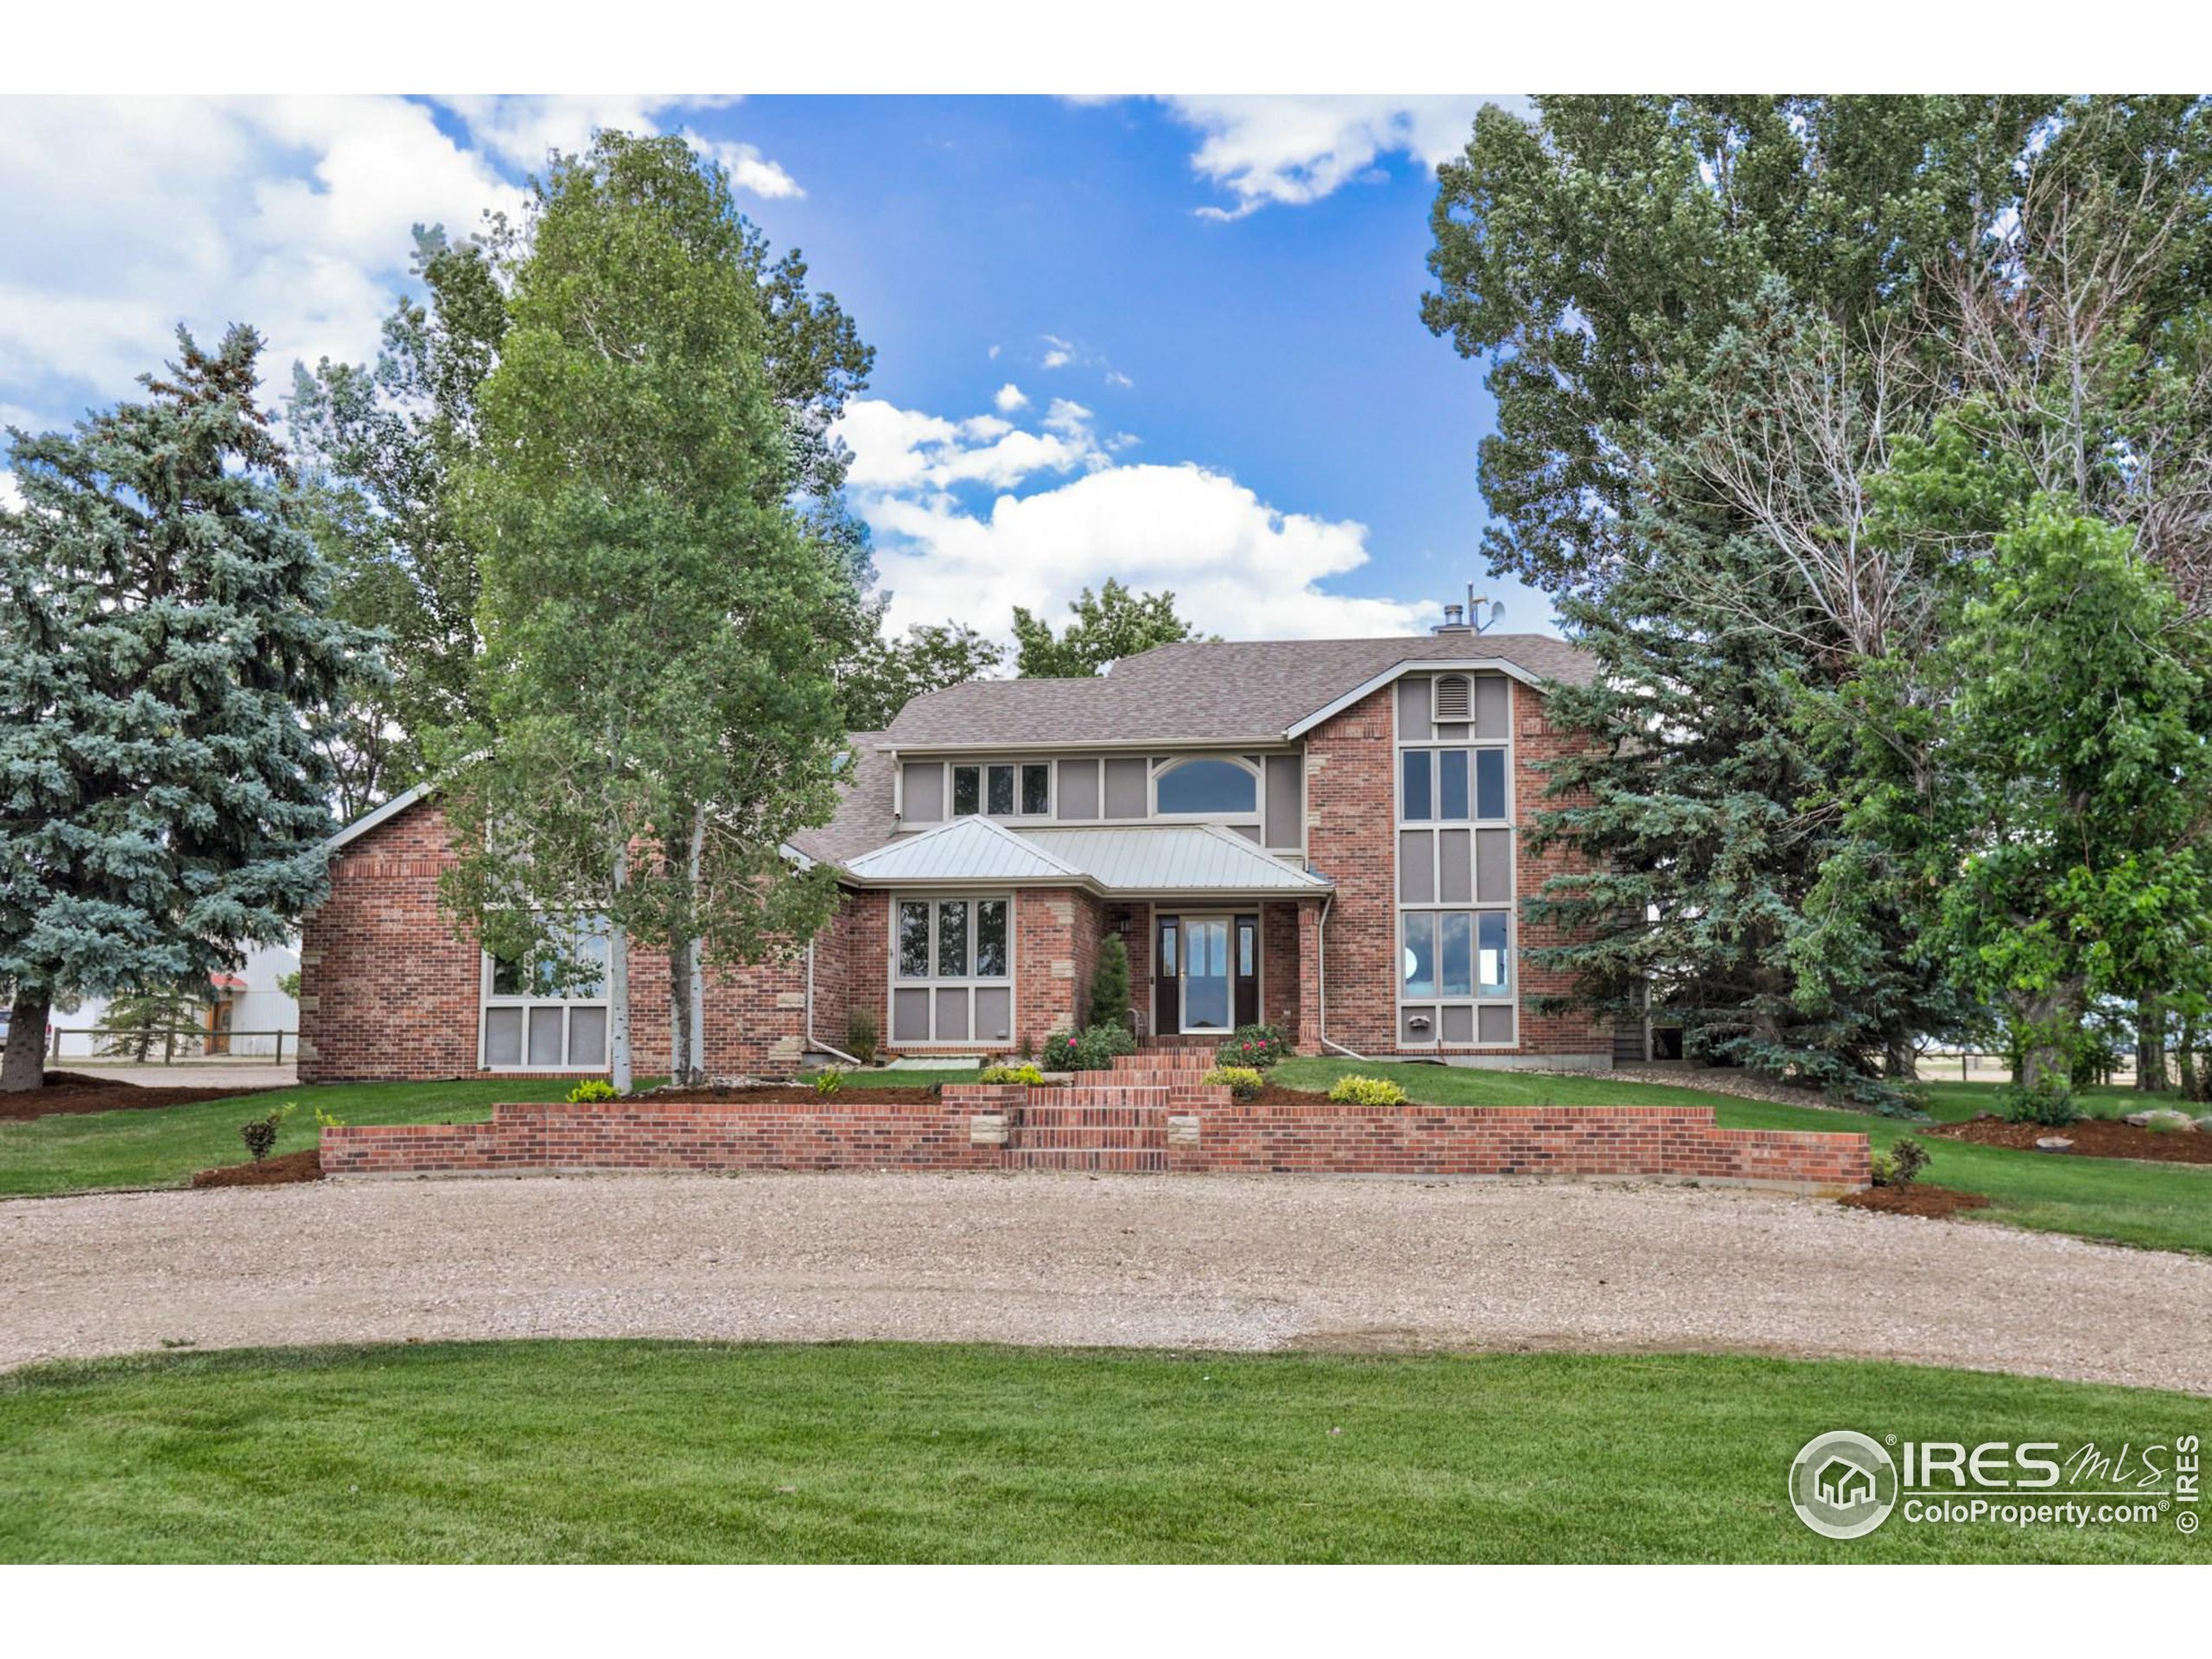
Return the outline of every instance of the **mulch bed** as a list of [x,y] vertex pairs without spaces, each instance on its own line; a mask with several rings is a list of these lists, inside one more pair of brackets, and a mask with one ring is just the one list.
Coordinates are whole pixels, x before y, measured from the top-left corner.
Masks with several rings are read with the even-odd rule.
[[1904,1187],[1873,1187],[1844,1196],[1838,1201],[1846,1206],[1887,1213],[1946,1219],[1961,1211],[1986,1208],[1991,1201],[1987,1196],[1922,1183],[1916,1183]]
[[2186,1130],[2152,1131],[2107,1119],[2088,1118],[2062,1128],[2012,1122],[1997,1119],[1978,1118],[1962,1123],[1924,1128],[1915,1132],[1929,1137],[1960,1141],[1973,1144],[2035,1151],[2037,1139],[2056,1136],[2073,1141],[2072,1152],[2045,1154],[2053,1156],[2085,1156],[2212,1165],[2212,1134]]
[[192,1178],[191,1185],[196,1188],[230,1186],[252,1186],[313,1181],[324,1179],[318,1148],[310,1148],[271,1157],[260,1162],[198,1171]]
[[47,1116],[160,1108],[279,1091],[291,1085],[275,1085],[264,1090],[242,1090],[237,1087],[148,1087],[112,1077],[50,1070],[44,1074],[45,1086],[38,1090],[0,1094],[0,1121],[24,1121]]

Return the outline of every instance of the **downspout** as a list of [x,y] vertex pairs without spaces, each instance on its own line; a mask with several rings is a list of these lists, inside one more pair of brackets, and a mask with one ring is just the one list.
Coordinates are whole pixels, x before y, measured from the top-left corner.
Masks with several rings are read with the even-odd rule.
[[804,1023],[806,1042],[809,1049],[826,1052],[857,1069],[863,1069],[866,1063],[815,1038],[813,1026],[815,1001],[814,991],[815,943],[810,938],[806,951]]
[[1363,1063],[1368,1063],[1368,1058],[1328,1039],[1325,1033],[1326,997],[1325,991],[1325,923],[1333,901],[1333,892],[1325,897],[1323,908],[1317,924],[1317,987],[1319,996],[1317,1027],[1323,1047]]

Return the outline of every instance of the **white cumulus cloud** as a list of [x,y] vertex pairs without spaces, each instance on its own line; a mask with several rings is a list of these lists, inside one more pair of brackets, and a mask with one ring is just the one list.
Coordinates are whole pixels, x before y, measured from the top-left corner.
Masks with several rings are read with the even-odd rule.
[[[282,387],[294,359],[365,359],[376,350],[381,321],[406,283],[414,224],[442,223],[455,238],[474,232],[486,209],[518,213],[524,201],[518,175],[543,166],[550,149],[579,149],[598,125],[656,130],[700,99],[544,98],[446,99],[444,127],[430,104],[391,97],[134,98],[0,99],[0,199],[9,205],[10,233],[0,238],[0,385],[48,425],[132,391],[134,379],[174,353],[173,330],[182,321],[210,344],[231,321],[251,322],[267,338],[267,386]],[[741,187],[763,194],[795,194],[798,184],[749,146],[717,143],[710,149]]]
[[1026,406],[1030,400],[1015,384],[1009,382],[1001,387],[994,396],[995,405],[1003,413],[1011,413]]
[[1166,100],[1172,111],[1202,135],[1192,163],[1197,174],[1230,193],[1235,205],[1198,208],[1206,218],[1238,219],[1270,203],[1294,205],[1313,202],[1367,174],[1384,155],[1406,154],[1431,168],[1459,153],[1468,141],[1476,111],[1488,102],[1525,113],[1527,100],[1518,96],[1447,95],[1408,97],[1332,95],[1176,96]]
[[1124,433],[1100,441],[1083,405],[1055,398],[1035,432],[984,417],[957,422],[868,398],[851,404],[838,430],[855,454],[850,477],[854,505],[874,533],[876,567],[892,596],[890,627],[958,618],[1003,639],[1014,606],[1061,618],[1070,600],[1112,576],[1138,588],[1175,591],[1179,610],[1204,631],[1234,639],[1329,637],[1416,632],[1436,618],[1433,604],[1332,593],[1321,584],[1359,570],[1370,559],[1363,524],[1278,510],[1226,474],[1191,465],[1122,464],[1115,454],[1135,441]]

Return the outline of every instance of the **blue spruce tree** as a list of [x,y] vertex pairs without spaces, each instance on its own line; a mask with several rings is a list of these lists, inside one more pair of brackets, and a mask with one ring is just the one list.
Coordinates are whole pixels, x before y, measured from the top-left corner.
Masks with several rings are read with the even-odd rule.
[[209,972],[234,966],[246,944],[276,942],[324,891],[329,768],[315,742],[351,683],[379,675],[374,637],[327,613],[325,569],[295,518],[290,470],[254,398],[259,337],[236,326],[211,354],[180,329],[181,357],[166,378],[143,377],[148,397],[83,421],[73,434],[9,435],[22,504],[0,513],[0,985],[13,1000],[0,1090],[40,1088],[45,1024],[57,995],[147,993],[204,986]]

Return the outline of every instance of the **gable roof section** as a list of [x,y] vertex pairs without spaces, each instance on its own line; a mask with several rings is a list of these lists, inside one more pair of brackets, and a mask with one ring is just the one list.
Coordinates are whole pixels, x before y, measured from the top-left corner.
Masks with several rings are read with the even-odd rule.
[[919,834],[901,838],[843,862],[848,874],[869,882],[890,882],[1080,880],[1083,873],[1017,834],[983,817],[959,817]]
[[345,826],[326,840],[322,846],[326,854],[333,853],[407,810],[426,797],[430,790],[427,781],[408,789]]
[[1103,894],[1325,893],[1333,889],[1331,881],[1268,855],[1242,836],[1213,824],[1014,829],[972,815],[906,836],[844,861],[848,878],[872,886],[1007,883],[1044,883],[1078,887]]
[[1095,745],[1101,747],[1282,741],[1355,688],[1371,690],[1406,665],[1431,662],[1483,664],[1531,682],[1554,680],[1586,684],[1596,671],[1587,653],[1550,636],[1459,633],[1365,639],[1177,643],[1122,660],[1105,676],[1085,680],[981,680],[927,694],[905,706],[881,739],[898,750]]
[[1325,893],[1333,888],[1330,880],[1265,853],[1243,836],[1214,824],[1188,824],[1030,830],[1016,832],[1046,849],[1058,860],[1080,870],[1103,892],[1119,894],[1205,892],[1240,893]]

